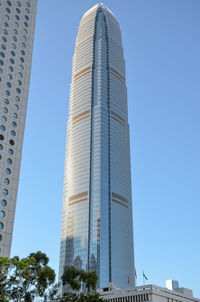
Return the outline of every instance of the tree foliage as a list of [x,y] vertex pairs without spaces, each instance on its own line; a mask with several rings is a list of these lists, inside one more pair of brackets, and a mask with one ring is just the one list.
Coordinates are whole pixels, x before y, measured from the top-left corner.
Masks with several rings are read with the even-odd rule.
[[83,270],[79,270],[76,268],[72,266],[73,267],[65,267],[64,272],[62,278],[62,282],[63,286],[67,286],[68,291],[63,297],[60,301],[61,302],[71,302],[69,301],[78,302],[94,302],[103,301],[100,298],[99,294],[95,292],[96,286],[98,279],[96,272],[87,272]]
[[62,296],[64,297],[58,297],[58,284],[55,283],[55,271],[48,266],[49,258],[42,252],[39,251],[35,253],[31,253],[28,257],[20,259],[20,258],[16,256],[10,259],[2,257],[0,257],[0,302],[21,302],[44,301],[71,302],[97,302],[102,301],[99,296],[95,291],[98,278],[96,272],[87,272],[83,270],[79,270],[75,267],[66,267],[61,281],[62,285],[67,288],[67,293]]
[[55,274],[54,270],[47,265],[49,260],[45,254],[41,252],[31,253],[28,257],[21,259],[16,256],[10,259],[2,257],[0,257],[0,297],[3,302],[10,301],[22,301],[29,302],[33,301],[37,297],[43,297],[45,302],[48,296],[54,296],[56,292],[54,283],[55,279]]

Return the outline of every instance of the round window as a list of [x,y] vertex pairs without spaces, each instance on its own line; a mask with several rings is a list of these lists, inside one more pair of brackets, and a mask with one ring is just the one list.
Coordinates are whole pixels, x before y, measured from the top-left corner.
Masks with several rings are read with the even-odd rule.
[[15,143],[12,139],[8,141],[10,142],[9,143],[12,145],[16,144]]
[[4,179],[4,184],[7,185],[10,183],[9,179],[7,178]]
[[0,211],[0,218],[6,217],[5,216],[5,212],[1,210]]
[[14,151],[12,149],[8,149],[8,153],[11,155],[13,155]]
[[7,162],[10,166],[12,164],[12,160],[9,158],[8,157]]
[[3,196],[4,194],[5,196],[8,195],[8,190],[4,188],[5,189],[2,189]]
[[10,175],[11,174],[11,170],[8,168],[7,167],[5,171],[7,175]]
[[4,199],[1,200],[1,205],[2,207],[6,207],[7,205],[7,201]]

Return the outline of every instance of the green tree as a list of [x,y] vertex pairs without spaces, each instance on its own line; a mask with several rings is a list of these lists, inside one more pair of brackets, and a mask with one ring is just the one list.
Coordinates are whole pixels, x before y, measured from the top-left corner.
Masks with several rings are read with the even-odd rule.
[[0,259],[0,267],[1,271],[0,276],[0,289],[1,297],[2,301],[13,301],[18,302],[20,301],[29,302],[33,301],[35,297],[43,297],[43,300],[46,301],[48,297],[55,297],[57,290],[55,283],[55,272],[47,265],[49,261],[48,257],[42,252],[38,252],[31,254],[27,257],[20,260],[17,256],[10,259],[2,257]]
[[65,267],[64,272],[62,278],[62,284],[67,287],[68,291],[60,300],[60,302],[71,302],[69,301],[78,302],[94,302],[103,301],[98,293],[95,292],[96,286],[98,279],[96,272],[87,272],[83,270],[79,270],[73,266],[71,267],[67,266],[69,267]]

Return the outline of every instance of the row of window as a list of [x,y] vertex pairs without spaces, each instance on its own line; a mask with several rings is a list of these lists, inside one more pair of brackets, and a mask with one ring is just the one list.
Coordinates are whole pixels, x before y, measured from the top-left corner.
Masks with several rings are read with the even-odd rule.
[[[3,44],[2,43],[1,48],[4,50],[6,50],[6,46]],[[21,44],[22,48],[26,48],[26,45],[27,44],[23,43]],[[11,45],[12,49],[16,49],[16,46],[17,45],[13,44]],[[21,50],[21,54],[24,55],[25,55],[25,51],[24,53],[23,50]]]
[[[30,1],[26,1],[26,6],[29,7],[30,7],[30,2],[32,1],[28,0]],[[7,2],[7,3],[10,8],[12,5],[11,1],[9,0]],[[21,3],[22,2],[18,1],[17,2],[18,7],[21,7]]]
[[[7,41],[6,37],[4,37],[3,35],[2,39],[6,44]],[[16,36],[13,36],[12,39],[13,41],[17,42],[17,40]],[[25,41],[27,41],[26,35],[25,37],[23,34],[22,39]],[[13,45],[13,44],[12,43],[12,45]],[[15,46],[15,48],[16,48],[16,47]]]

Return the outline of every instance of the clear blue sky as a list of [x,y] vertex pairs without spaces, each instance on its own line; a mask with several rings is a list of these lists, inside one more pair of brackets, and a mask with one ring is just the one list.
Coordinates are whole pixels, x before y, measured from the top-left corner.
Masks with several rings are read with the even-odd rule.
[[[126,66],[131,137],[133,203],[135,260],[138,277],[138,285],[142,284],[142,269],[151,283],[165,287],[165,280],[173,278],[179,280],[180,285],[193,289],[195,296],[200,297],[200,169],[200,52],[200,0],[105,0],[104,3],[114,12],[121,26]],[[97,1],[87,0],[39,0],[38,5],[29,100],[16,214],[12,250],[12,255],[26,256],[33,251],[42,250],[49,256],[51,266],[58,270],[61,221],[66,129],[72,59],[78,26],[83,13],[94,5]]]

